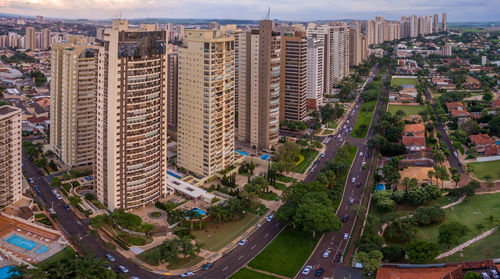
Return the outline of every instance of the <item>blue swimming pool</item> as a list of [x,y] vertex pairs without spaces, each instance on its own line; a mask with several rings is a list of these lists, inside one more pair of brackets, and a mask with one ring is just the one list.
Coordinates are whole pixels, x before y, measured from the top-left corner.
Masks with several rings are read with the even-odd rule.
[[376,191],[381,191],[385,190],[385,184],[380,183],[376,185]]
[[272,155],[267,154],[263,154],[265,155],[260,156],[260,159],[265,160],[269,159],[271,156]]
[[34,242],[14,234],[5,240],[7,242],[13,245],[17,246],[26,250],[30,251],[37,246],[38,246],[38,243]]
[[245,152],[239,150],[235,150],[235,152],[239,154],[244,156],[248,156],[249,154]]
[[193,211],[198,213],[200,215],[205,215],[206,213],[207,212],[198,208],[195,207],[190,210],[186,211],[186,213]]
[[500,145],[500,140],[495,142],[497,143],[495,144]]
[[182,178],[178,175],[170,171],[167,171],[167,175],[168,174],[178,179],[180,179]]
[[0,269],[0,279],[6,279],[10,278],[14,275],[18,275],[17,269],[14,266],[8,265],[1,268]]
[[33,252],[35,252],[37,254],[42,254],[47,252],[48,251],[48,247],[44,245],[41,246]]

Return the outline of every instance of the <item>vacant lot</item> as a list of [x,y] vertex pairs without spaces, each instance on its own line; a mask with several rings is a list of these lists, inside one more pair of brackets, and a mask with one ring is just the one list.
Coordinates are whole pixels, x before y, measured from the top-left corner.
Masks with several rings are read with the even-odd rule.
[[498,161],[480,162],[471,163],[468,165],[472,165],[474,174],[477,178],[482,179],[487,175],[489,175],[495,180],[500,179],[500,160],[496,160]]
[[413,115],[418,115],[418,113],[425,110],[425,107],[422,105],[395,105],[389,104],[388,111],[389,112],[393,114],[400,110],[404,111],[406,116]]
[[[295,231],[291,228],[287,228],[282,231],[278,237],[255,258],[247,265],[253,268],[270,272],[289,277],[294,277],[308,258],[314,249],[320,237],[313,238],[311,233],[299,231]],[[263,277],[254,277],[258,279]]]
[[394,86],[411,85],[417,86],[417,82],[418,82],[416,78],[415,79],[411,78],[398,78],[394,77],[393,76],[391,85]]

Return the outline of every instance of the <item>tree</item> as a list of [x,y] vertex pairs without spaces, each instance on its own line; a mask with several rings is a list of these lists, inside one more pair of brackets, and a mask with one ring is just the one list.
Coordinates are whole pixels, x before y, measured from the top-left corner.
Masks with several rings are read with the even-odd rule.
[[480,234],[485,227],[484,224],[480,223],[479,223],[475,225],[476,230],[477,230]]
[[488,188],[489,191],[491,191],[491,189],[492,189],[494,185],[493,178],[492,176],[488,174],[483,177],[483,180],[486,180],[486,184]]
[[328,198],[326,194],[316,193],[308,193],[301,202],[297,208],[295,216],[293,218],[294,222],[302,227],[304,231],[312,232],[314,238],[316,236],[316,232],[335,231],[339,230],[342,225],[340,221],[332,209],[332,206],[324,205]]
[[447,224],[442,225],[439,229],[439,234],[438,239],[441,244],[447,245],[448,249],[452,245],[458,244],[463,237],[468,231],[469,233],[469,229],[467,226],[460,223],[456,221],[454,221]]
[[490,228],[493,228],[494,224],[495,224],[499,221],[497,219],[494,215],[490,215],[485,218],[487,222],[490,226]]
[[406,253],[408,257],[409,262],[414,263],[420,264],[432,262],[434,258],[438,255],[439,252],[437,244],[423,241],[414,241],[406,246]]
[[70,203],[74,206],[76,207],[81,201],[81,197],[79,196],[70,196],[69,199]]
[[473,271],[467,271],[463,278],[464,279],[480,279],[483,277],[480,274]]
[[380,263],[383,258],[383,253],[377,250],[373,250],[375,251],[365,252],[358,252],[355,256],[355,261],[358,262],[362,263],[363,267],[366,271],[370,273],[374,273],[380,266]]
[[445,212],[442,208],[437,205],[433,207],[422,207],[417,209],[413,215],[412,220],[414,223],[420,226],[427,226],[432,224],[439,223],[443,221],[445,217]]
[[459,187],[458,186],[458,182],[459,182],[461,178],[461,174],[454,174],[456,175],[452,175],[451,179],[452,177],[452,179],[455,183],[455,188]]
[[429,170],[427,174],[427,176],[428,176],[430,180],[430,184],[432,185],[432,178],[434,177],[435,173],[434,171],[430,170]]
[[405,250],[403,246],[396,244],[391,244],[382,248],[382,252],[385,260],[389,261],[390,262],[397,262],[405,258]]

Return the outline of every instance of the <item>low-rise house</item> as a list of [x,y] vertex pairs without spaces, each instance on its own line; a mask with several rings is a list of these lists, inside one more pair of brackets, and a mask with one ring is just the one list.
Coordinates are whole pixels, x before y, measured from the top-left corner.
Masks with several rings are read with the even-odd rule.
[[403,90],[402,88],[399,92],[399,101],[402,102],[411,102],[415,101],[418,94],[418,92],[416,88],[412,85],[403,85]]
[[426,149],[426,141],[424,136],[417,136],[419,137],[411,136],[403,136],[402,141],[403,143],[406,147],[408,151],[413,152],[417,152],[422,151]]
[[403,132],[404,136],[424,137],[425,137],[425,126],[423,123],[419,123],[417,124],[408,124],[404,126],[404,130]]
[[464,86],[464,88],[471,90],[478,90],[482,88],[481,82],[478,80],[472,77],[468,76],[463,86]]
[[487,156],[495,156],[499,154],[499,148],[495,141],[487,134],[479,134],[477,135],[471,135],[470,137],[471,143],[475,148],[478,152],[479,154]]

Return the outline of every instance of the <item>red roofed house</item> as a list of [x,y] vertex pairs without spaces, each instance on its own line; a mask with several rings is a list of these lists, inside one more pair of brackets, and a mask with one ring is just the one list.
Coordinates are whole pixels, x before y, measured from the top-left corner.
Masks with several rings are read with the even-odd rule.
[[425,126],[423,123],[420,123],[416,124],[408,124],[404,126],[404,130],[403,132],[405,136],[415,136],[425,137]]
[[468,112],[466,107],[460,102],[449,102],[445,104],[447,105],[446,106],[448,110],[448,111],[453,118],[458,118],[471,117],[470,113]]
[[492,103],[492,109],[495,110],[500,109],[500,99],[495,99],[497,100],[493,100]]
[[495,142],[488,134],[479,134],[477,135],[471,135],[470,138],[471,142],[478,152],[483,155],[490,156],[494,156],[498,155],[499,151],[498,145]]
[[406,147],[408,151],[412,152],[416,152],[425,150],[426,146],[425,131],[425,125],[421,123],[417,124],[408,124],[404,126],[403,136],[402,141]]
[[466,81],[464,85],[464,88],[468,89],[473,90],[481,89],[482,88],[481,83],[480,81],[472,77],[468,77],[467,76]]

